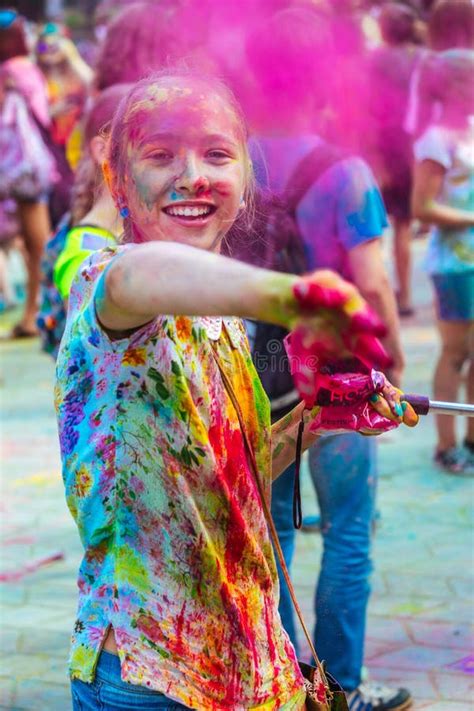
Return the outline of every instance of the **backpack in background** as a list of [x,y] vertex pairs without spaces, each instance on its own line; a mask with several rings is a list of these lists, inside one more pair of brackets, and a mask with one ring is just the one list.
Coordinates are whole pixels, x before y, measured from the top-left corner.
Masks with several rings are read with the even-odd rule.
[[[335,163],[342,159],[342,153],[330,144],[321,143],[301,160],[293,171],[282,194],[276,195],[265,189],[258,190],[254,220],[250,234],[242,238],[235,237],[231,256],[254,265],[285,273],[302,274],[307,271],[308,261],[306,250],[296,219],[296,210],[303,197],[320,176]],[[264,388],[270,400],[272,421],[276,421],[292,410],[300,400],[290,372],[288,357],[283,342],[289,330],[279,326],[263,322],[254,322],[251,336],[253,361]]]
[[5,92],[5,97],[0,107],[0,198],[11,198],[21,201],[36,201],[49,192],[57,178],[57,172],[54,158],[44,141],[40,124],[29,110],[26,101],[20,93],[10,90]]

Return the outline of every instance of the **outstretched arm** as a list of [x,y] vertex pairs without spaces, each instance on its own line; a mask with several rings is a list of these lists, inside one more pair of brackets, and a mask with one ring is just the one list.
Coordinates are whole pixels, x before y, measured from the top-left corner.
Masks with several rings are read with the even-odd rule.
[[[303,308],[295,296],[295,286],[301,278],[254,267],[211,252],[171,242],[153,242],[140,245],[113,260],[105,273],[104,280],[96,298],[96,306],[99,319],[105,328],[112,331],[122,331],[137,328],[161,314],[211,315],[229,315],[266,321],[290,328],[297,320]],[[330,294],[343,295],[335,310],[344,312],[347,303],[352,309],[354,300],[365,306],[354,287],[332,272],[321,270],[305,278],[311,285],[319,285],[322,292],[328,289]]]
[[279,323],[286,323],[291,310],[295,308],[292,289],[297,277],[259,269],[214,253],[171,242],[152,242],[140,245],[114,260],[106,273],[103,293],[97,304],[98,316],[103,325],[110,330],[125,330],[140,326],[160,314],[223,316],[229,315],[266,320]]

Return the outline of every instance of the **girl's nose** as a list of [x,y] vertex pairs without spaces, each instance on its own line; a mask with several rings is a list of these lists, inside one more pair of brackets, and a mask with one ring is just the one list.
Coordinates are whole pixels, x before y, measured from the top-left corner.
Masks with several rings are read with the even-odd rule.
[[203,173],[203,171],[198,161],[192,157],[188,157],[185,162],[182,171],[175,181],[175,189],[180,192],[198,196],[209,189],[209,180]]

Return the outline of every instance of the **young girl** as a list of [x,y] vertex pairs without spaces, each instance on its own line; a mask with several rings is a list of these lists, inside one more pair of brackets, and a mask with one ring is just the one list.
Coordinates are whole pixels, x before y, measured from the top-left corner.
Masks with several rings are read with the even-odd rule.
[[[242,324],[234,315],[267,320],[291,326],[304,321],[316,332],[329,316],[371,331],[360,311],[365,306],[355,289],[331,272],[321,271],[304,278],[258,269],[218,255],[223,238],[251,197],[252,177],[244,124],[234,99],[223,85],[201,76],[166,75],[140,81],[121,104],[113,122],[106,173],[115,200],[124,218],[124,245],[95,253],[81,270],[71,290],[66,330],[58,357],[56,398],[67,500],[86,550],[79,574],[79,603],[70,663],[75,710],[132,708],[221,710],[272,709],[304,710],[306,694],[294,651],[278,616],[277,570],[251,460],[255,458],[260,483],[268,499],[272,480],[294,459],[295,437],[302,406],[271,428],[269,404],[254,369]],[[319,289],[329,308],[315,314],[306,306],[308,295]],[[384,390],[393,412],[400,407],[389,384]],[[304,447],[315,441],[315,434],[305,435]],[[382,397],[375,407],[388,404]]]
[[[427,264],[435,289],[439,331],[442,347],[434,375],[434,398],[441,400],[457,400],[463,369],[467,365],[467,401],[474,402],[474,364],[473,360],[474,334],[474,158],[473,154],[474,126],[471,80],[474,69],[474,51],[458,49],[443,52],[432,64],[436,98],[440,104],[442,112],[439,122],[430,126],[415,145],[416,166],[413,199],[413,209],[415,216],[435,226],[429,245]],[[468,419],[464,447],[457,447],[455,421],[453,417],[437,416],[438,438],[434,461],[448,473],[473,476],[474,472],[474,419]]]

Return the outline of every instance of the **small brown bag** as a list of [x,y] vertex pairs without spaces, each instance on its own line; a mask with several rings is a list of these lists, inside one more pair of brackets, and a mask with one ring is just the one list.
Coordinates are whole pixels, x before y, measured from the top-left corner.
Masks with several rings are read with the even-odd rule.
[[277,533],[258,473],[258,467],[255,457],[246,429],[241,409],[230,379],[221,364],[214,346],[212,346],[212,352],[221,375],[223,383],[235,409],[240,425],[251,470],[258,490],[266,520],[278,559],[296,612],[316,665],[315,667],[299,661],[299,666],[305,680],[306,696],[306,711],[349,711],[345,694],[336,680],[329,674],[325,670],[319,659],[304,620],[284,558]]

